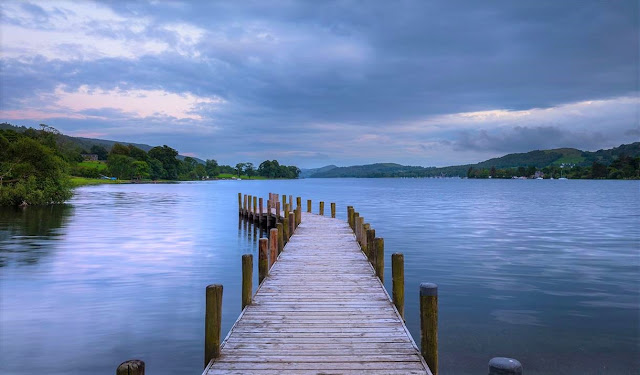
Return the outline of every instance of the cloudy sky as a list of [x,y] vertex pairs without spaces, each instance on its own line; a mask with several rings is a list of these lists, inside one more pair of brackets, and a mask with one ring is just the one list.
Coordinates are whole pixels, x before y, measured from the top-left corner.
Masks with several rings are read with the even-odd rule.
[[272,159],[302,167],[388,162],[427,166],[441,166],[479,161],[507,153],[559,147],[575,147],[592,151],[640,140],[638,83],[639,61],[639,12],[637,0],[489,1],[193,1],[100,2],[6,1],[0,5],[1,70],[0,121],[31,127],[43,122],[71,135],[171,146],[185,154],[226,163]]

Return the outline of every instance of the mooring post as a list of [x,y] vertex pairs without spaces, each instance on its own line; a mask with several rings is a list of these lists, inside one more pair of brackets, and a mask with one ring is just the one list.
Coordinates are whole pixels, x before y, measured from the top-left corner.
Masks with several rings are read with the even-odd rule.
[[293,236],[295,229],[295,215],[292,211],[291,213],[290,211],[288,219],[289,221],[289,239],[292,235]]
[[292,195],[289,195],[289,204],[291,209],[293,209],[294,204]]
[[239,214],[241,215],[242,213],[242,193],[238,193]]
[[269,228],[271,227],[271,206],[272,202],[273,201],[269,200],[267,202],[267,206],[266,223],[266,227]]
[[358,212],[353,212],[352,227],[352,229],[354,233],[355,236],[356,232],[356,231],[359,214]]
[[368,229],[366,233],[367,241],[368,246],[365,249],[365,253],[367,256],[371,264],[373,264],[374,255],[375,253],[374,249],[375,229]]
[[268,273],[269,266],[268,255],[268,238],[259,238],[259,265],[258,263],[259,270],[259,284],[261,284]]
[[310,213],[312,212],[312,200],[308,199],[310,200],[307,200],[307,212]]
[[287,202],[287,198],[285,194],[280,195],[282,196],[282,210],[285,211],[286,211],[285,208]]
[[299,206],[296,208],[295,215],[295,224],[296,230],[299,225],[300,225],[301,221],[301,206]]
[[522,375],[523,369],[521,363],[517,360],[511,358],[501,357],[494,357],[489,362],[489,375]]
[[288,242],[290,234],[289,231],[289,215],[287,211],[284,212],[283,229],[284,233],[283,234],[283,239],[285,245]]
[[133,360],[129,360],[122,363],[118,366],[116,371],[116,375],[145,375],[145,365],[144,361],[135,359]]
[[367,238],[367,232],[370,228],[370,224],[369,223],[365,223],[364,222],[361,236],[362,240],[362,244],[361,247],[362,251],[366,254],[367,253],[367,249],[366,251],[368,245]]
[[223,286],[220,284],[214,284],[206,286],[206,298],[205,321],[205,342],[204,367],[206,367],[212,359],[218,358],[220,355],[221,318],[222,312],[222,308]]
[[359,217],[357,218],[356,227],[356,239],[359,245],[362,247],[363,240],[362,239],[363,235],[364,217]]
[[319,215],[323,216],[324,214],[324,203],[322,200],[319,204]]
[[280,204],[276,202],[276,215],[275,222],[276,224],[280,222],[281,222],[280,215]]
[[336,204],[332,202],[331,205],[331,217],[334,218],[336,217]]
[[374,268],[376,271],[376,275],[379,277],[380,281],[384,283],[384,238],[374,238],[375,258],[375,264]]
[[263,220],[263,199],[261,196],[259,199],[259,219],[258,217],[259,224],[261,227]]
[[350,227],[352,227],[351,221],[352,219],[353,206],[348,206],[347,209],[347,220],[349,224]]
[[421,333],[421,353],[430,369],[434,375],[438,374],[438,339],[437,335],[438,325],[438,300],[437,285],[433,283],[420,283],[420,311]]
[[392,297],[394,304],[400,315],[404,320],[404,257],[402,253],[394,253],[391,258],[392,264]]
[[253,265],[253,258],[252,254],[244,254],[242,257],[242,311],[246,306],[251,304],[252,296],[252,287]]
[[302,200],[301,197],[296,197],[296,205],[297,209],[299,206],[300,208],[302,204]]
[[275,229],[270,229],[269,240],[269,269],[271,269],[277,258],[278,252],[278,229],[273,228]]
[[252,208],[252,195],[248,195],[247,200],[248,198],[247,207],[247,211],[246,215],[248,219],[251,219],[252,217],[252,212],[251,214]]
[[243,205],[242,215],[243,217],[246,216],[247,208],[247,196],[248,195],[244,194]]
[[278,222],[276,226],[278,233],[278,254],[279,254],[283,251],[284,245],[284,233],[283,224],[282,222]]
[[254,222],[256,221],[257,211],[257,197],[255,196],[253,196],[253,218]]

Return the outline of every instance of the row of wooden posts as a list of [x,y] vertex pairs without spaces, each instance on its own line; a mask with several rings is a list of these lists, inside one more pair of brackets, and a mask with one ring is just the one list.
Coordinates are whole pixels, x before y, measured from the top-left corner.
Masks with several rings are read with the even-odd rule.
[[[282,195],[281,201],[279,194],[269,193],[265,212],[263,212],[263,198],[244,194],[238,193],[239,216],[269,229],[269,238],[259,238],[259,247],[258,280],[261,284],[301,221],[301,197],[296,197],[296,208],[292,211],[293,196]],[[419,292],[420,304],[421,353],[433,374],[438,375],[438,286],[433,283],[421,283]],[[384,284],[384,239],[375,236],[375,231],[352,206],[347,206],[348,222],[363,252],[367,257],[380,281]],[[205,345],[204,366],[220,355],[220,348],[223,286],[219,283],[206,286],[205,331]],[[392,268],[392,301],[400,316],[404,319],[404,257],[402,253],[395,253],[391,255]],[[253,254],[243,254],[242,259],[242,310],[252,302],[253,278]],[[489,375],[522,375],[522,365],[515,359],[500,357],[489,360]],[[121,364],[116,371],[116,375],[144,375],[144,362],[140,360],[129,360]],[[336,218],[336,204],[331,202],[331,217]],[[324,201],[319,203],[318,215],[324,215]],[[307,199],[307,212],[312,213],[312,201]],[[281,208],[285,219],[281,220]]]

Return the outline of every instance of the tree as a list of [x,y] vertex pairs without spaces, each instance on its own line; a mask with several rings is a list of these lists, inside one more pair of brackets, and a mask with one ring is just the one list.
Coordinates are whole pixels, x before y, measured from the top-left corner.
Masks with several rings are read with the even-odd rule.
[[148,163],[149,167],[149,177],[154,181],[162,178],[166,173],[161,162],[159,160],[155,159],[150,159]]
[[90,153],[95,154],[97,155],[99,160],[107,160],[108,154],[108,152],[105,147],[98,145],[93,145],[90,149]]
[[147,153],[143,150],[137,147],[130,144],[128,146],[129,152],[129,156],[139,161],[148,161],[149,158]]
[[247,162],[249,163],[245,163],[244,166],[245,173],[248,177],[252,177],[255,173],[253,163]]
[[217,161],[212,159],[208,159],[205,163],[205,168],[206,172],[209,177],[213,177],[217,176],[220,172],[219,171],[219,167]]
[[148,152],[148,156],[161,162],[164,170],[164,174],[162,178],[173,180],[177,179],[178,175],[178,169],[181,162],[175,157],[179,154],[176,150],[166,145],[161,146],[163,147],[158,146],[153,148]]
[[150,168],[147,162],[138,160],[133,162],[131,166],[132,172],[132,177],[133,177],[138,180],[145,179],[149,177],[150,175]]
[[240,177],[245,165],[244,163],[238,163],[237,165],[236,163],[235,169],[237,173],[237,176]]
[[134,172],[133,164],[136,160],[128,156],[123,155],[119,154],[110,154],[107,163],[109,170],[111,174],[119,179],[128,179],[133,176]]
[[129,156],[130,154],[130,148],[119,143],[115,143],[112,147],[110,153],[111,154]]
[[491,178],[495,178],[496,176],[496,172],[497,174],[495,166],[492,166],[490,170],[490,174],[489,174]]

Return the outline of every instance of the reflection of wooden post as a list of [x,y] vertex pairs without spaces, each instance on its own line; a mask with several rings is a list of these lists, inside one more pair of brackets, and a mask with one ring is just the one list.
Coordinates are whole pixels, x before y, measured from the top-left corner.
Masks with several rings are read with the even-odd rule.
[[336,205],[335,203],[331,203],[331,217],[334,218],[336,217]]
[[278,229],[275,229],[275,228],[270,230],[269,239],[269,269],[271,269],[277,258],[278,252]]
[[252,284],[253,262],[253,256],[250,254],[244,254],[242,257],[242,311],[246,306],[251,304],[252,294]]
[[222,313],[222,306],[223,286],[219,284],[215,284],[207,286],[206,291],[205,330],[205,343],[204,366],[205,368],[212,359],[218,358],[220,354],[221,317]]
[[116,375],[145,375],[145,363],[140,360],[129,360],[124,362],[119,365],[116,371]]
[[404,320],[404,257],[402,253],[394,253],[391,258],[392,262],[392,297],[394,304],[400,315]]
[[434,375],[438,374],[438,340],[437,336],[438,312],[438,300],[437,285],[432,283],[422,283],[420,286],[420,310],[421,332],[421,352],[428,366]]
[[284,243],[284,233],[283,224],[284,223],[280,222],[275,226],[277,227],[278,235],[278,254],[279,254],[283,251]]
[[259,284],[261,284],[268,273],[269,266],[268,257],[268,238],[260,238],[259,241]]
[[502,357],[492,358],[489,362],[489,375],[522,375],[523,369],[521,363],[515,359]]
[[324,203],[322,200],[319,205],[319,215],[324,215]]
[[312,212],[312,202],[311,200],[307,200],[307,212],[310,213]]

